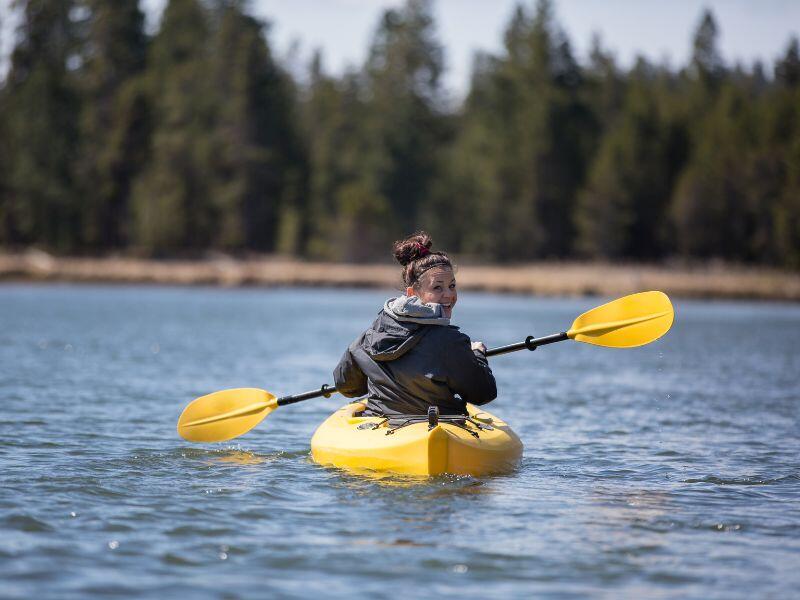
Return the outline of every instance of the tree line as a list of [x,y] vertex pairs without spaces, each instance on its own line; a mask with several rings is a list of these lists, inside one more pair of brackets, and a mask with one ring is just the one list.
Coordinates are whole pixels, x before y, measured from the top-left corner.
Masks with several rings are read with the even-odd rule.
[[548,0],[518,6],[506,26],[501,52],[476,54],[468,95],[459,107],[450,107],[442,82],[444,58],[429,0],[409,0],[400,8],[385,11],[377,24],[365,63],[338,76],[327,74],[318,52],[302,75],[292,74],[271,51],[267,24],[251,15],[241,0],[168,0],[157,32],[148,36],[138,0],[15,0],[20,22],[7,74],[0,88],[0,246],[13,249],[34,245],[59,253],[97,254],[119,252],[158,256],[195,255],[206,251],[284,253],[316,259],[362,261],[385,259],[391,241],[423,227],[446,249],[486,261],[505,262],[574,257],[607,260],[717,259],[800,268],[800,51],[795,37],[775,64],[727,65],[717,48],[718,28],[711,12],[704,12],[695,31],[690,63],[677,69],[640,58],[624,69],[596,37],[586,64],[578,62]]

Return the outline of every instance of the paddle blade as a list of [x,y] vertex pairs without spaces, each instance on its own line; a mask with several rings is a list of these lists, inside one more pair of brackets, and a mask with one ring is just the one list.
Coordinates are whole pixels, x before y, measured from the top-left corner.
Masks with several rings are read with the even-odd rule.
[[197,398],[185,408],[178,421],[177,430],[184,439],[194,442],[216,442],[229,440],[244,434],[257,425],[271,412],[277,408],[277,401],[275,397],[264,390],[253,388],[235,388],[221,391]]
[[644,345],[658,339],[670,329],[674,318],[674,310],[667,295],[659,291],[647,291],[626,296],[595,308],[579,316],[574,322],[567,334],[570,338],[580,342],[609,347],[634,347]]

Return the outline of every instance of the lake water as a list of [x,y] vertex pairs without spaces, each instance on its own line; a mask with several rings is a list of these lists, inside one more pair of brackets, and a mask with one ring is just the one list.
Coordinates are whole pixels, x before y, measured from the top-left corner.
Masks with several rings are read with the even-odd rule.
[[[455,594],[467,598],[549,597],[782,598],[798,595],[800,574],[800,306],[779,304],[675,301],[676,323],[666,338],[640,349],[608,349],[568,342],[491,359],[500,395],[488,408],[513,426],[525,444],[524,462],[512,475],[486,478],[366,479],[314,464],[309,460],[309,440],[316,426],[345,401],[340,395],[280,408],[248,435],[220,445],[194,445],[179,439],[174,428],[182,408],[195,397],[227,387],[262,387],[278,395],[302,392],[332,381],[330,374],[346,344],[370,323],[389,291],[291,290],[1,285],[0,291],[0,598],[182,597],[201,598],[305,597],[348,598]],[[565,330],[576,316],[604,299],[548,299],[463,293],[453,319],[466,333],[492,347]]]

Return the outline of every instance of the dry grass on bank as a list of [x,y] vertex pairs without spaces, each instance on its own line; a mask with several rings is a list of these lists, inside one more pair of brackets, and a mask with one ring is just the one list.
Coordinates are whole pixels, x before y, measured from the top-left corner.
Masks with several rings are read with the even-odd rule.
[[[800,301],[800,274],[777,270],[711,265],[690,268],[632,265],[615,265],[569,262],[546,262],[517,266],[484,266],[460,264],[458,275],[460,288],[465,289],[543,295],[600,295],[613,296],[651,289],[660,289],[675,297],[743,298]],[[281,258],[264,258],[248,260],[217,259],[198,261],[169,260],[163,261],[127,258],[57,258],[36,250],[19,254],[0,254],[0,280],[175,284],[179,285],[262,286],[314,286],[399,287],[399,268],[391,265],[366,265],[313,263]]]

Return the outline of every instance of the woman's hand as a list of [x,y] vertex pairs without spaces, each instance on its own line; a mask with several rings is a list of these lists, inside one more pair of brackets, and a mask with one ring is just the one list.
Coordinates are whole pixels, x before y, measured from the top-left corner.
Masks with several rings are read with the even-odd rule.
[[480,351],[481,353],[486,354],[487,350],[487,349],[484,343],[479,341],[476,341],[471,343],[471,348],[473,351],[476,350]]

